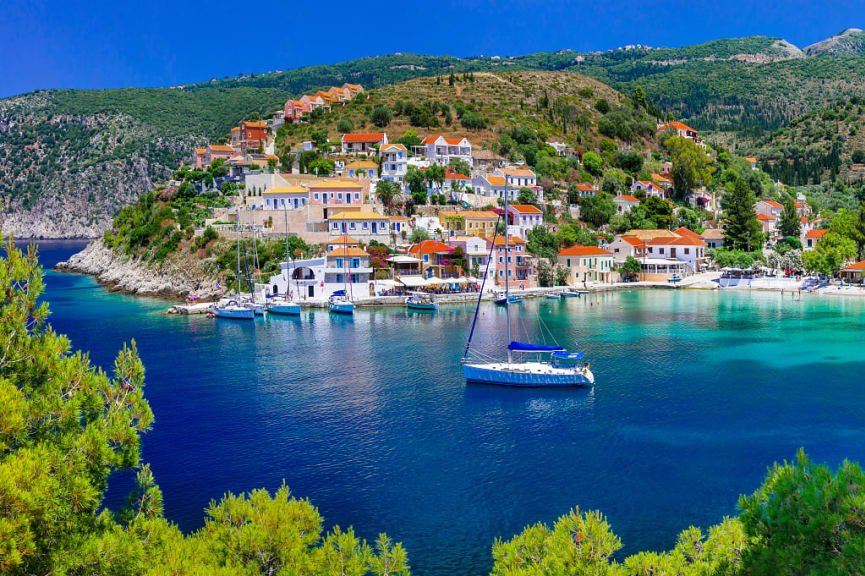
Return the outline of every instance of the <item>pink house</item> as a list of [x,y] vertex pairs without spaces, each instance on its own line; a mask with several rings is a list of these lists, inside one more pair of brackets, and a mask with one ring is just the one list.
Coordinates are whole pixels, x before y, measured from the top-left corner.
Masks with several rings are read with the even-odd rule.
[[290,99],[285,103],[284,110],[284,118],[285,122],[298,123],[303,116],[311,111],[311,107],[308,101]]
[[309,186],[310,199],[310,203],[314,205],[323,205],[327,206],[336,205],[347,205],[360,206],[363,204],[364,196],[362,185],[346,181],[333,180],[320,182]]

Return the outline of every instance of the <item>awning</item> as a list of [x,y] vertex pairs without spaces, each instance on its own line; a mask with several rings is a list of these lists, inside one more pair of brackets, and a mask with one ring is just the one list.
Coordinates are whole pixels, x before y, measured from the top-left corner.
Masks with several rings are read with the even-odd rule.
[[442,279],[435,276],[432,276],[426,280],[426,285],[430,286],[433,285],[439,285],[444,283],[446,282]]
[[404,255],[394,255],[387,259],[389,262],[397,264],[413,264],[420,263],[423,261],[420,259],[415,257]]
[[422,287],[427,285],[427,281],[421,276],[418,275],[414,276],[401,276],[396,278],[397,281],[407,287],[414,288]]
[[516,341],[512,341],[507,348],[512,351],[537,352],[543,352],[564,351],[565,348],[558,346],[536,345],[538,344],[523,343]]

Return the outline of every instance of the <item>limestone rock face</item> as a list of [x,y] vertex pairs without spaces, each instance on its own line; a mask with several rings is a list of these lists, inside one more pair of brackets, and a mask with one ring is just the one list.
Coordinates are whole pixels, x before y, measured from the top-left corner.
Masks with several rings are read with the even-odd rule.
[[176,254],[169,257],[163,263],[156,265],[147,264],[137,257],[127,255],[108,247],[101,238],[90,242],[84,250],[75,254],[66,261],[57,264],[56,269],[61,271],[87,274],[93,276],[110,290],[130,294],[156,296],[175,299],[194,295],[200,300],[217,300],[223,292],[218,288],[216,275],[203,270],[201,266]]

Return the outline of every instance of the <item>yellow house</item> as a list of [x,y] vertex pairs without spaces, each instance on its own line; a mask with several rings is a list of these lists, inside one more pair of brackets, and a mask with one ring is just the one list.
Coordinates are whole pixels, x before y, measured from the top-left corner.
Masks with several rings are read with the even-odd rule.
[[591,282],[604,283],[612,283],[618,280],[618,274],[614,268],[614,253],[594,246],[573,246],[561,250],[558,254],[558,264],[568,268],[568,284],[587,283]]
[[491,211],[443,211],[439,213],[439,220],[444,230],[451,236],[464,235],[485,238],[490,238],[494,236],[496,222],[498,218],[497,214]]

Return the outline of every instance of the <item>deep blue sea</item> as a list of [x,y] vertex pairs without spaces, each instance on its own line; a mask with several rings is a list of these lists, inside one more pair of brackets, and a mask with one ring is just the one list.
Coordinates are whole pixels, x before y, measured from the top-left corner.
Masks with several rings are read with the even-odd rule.
[[[592,390],[518,390],[464,385],[459,364],[473,307],[444,305],[438,314],[412,313],[402,309],[358,309],[353,319],[306,311],[300,319],[270,318],[248,322],[165,315],[167,302],[107,293],[89,277],[48,272],[46,293],[55,330],[68,334],[76,348],[90,351],[93,362],[110,370],[117,349],[134,337],[147,370],[146,395],[156,416],[155,426],[143,439],[143,460],[150,462],[165,497],[165,514],[187,531],[201,527],[206,504],[226,492],[279,487],[284,478],[296,496],[309,498],[330,524],[351,525],[368,539],[383,531],[406,545],[414,573],[422,575],[481,574],[489,572],[493,539],[510,537],[532,522],[552,522],[573,507],[602,510],[625,545],[622,554],[673,547],[676,535],[690,525],[706,527],[735,512],[738,494],[755,490],[773,461],[792,458],[801,446],[816,460],[836,466],[845,458],[865,462],[865,346],[865,301],[805,295],[798,303],[788,294],[687,291],[629,291],[561,301],[531,300],[518,307],[515,337],[541,339],[547,327],[560,343],[578,342],[591,361],[598,385]],[[504,346],[504,310],[484,305],[476,339],[478,348],[490,353]],[[43,242],[40,249],[46,270],[84,245],[79,242]],[[113,479],[107,505],[122,503],[128,488],[128,477]]]

